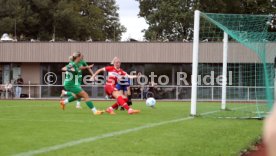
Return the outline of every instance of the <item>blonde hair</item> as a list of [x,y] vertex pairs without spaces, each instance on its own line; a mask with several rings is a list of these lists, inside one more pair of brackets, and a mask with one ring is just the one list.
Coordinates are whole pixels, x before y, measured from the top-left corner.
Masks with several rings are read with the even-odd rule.
[[71,55],[73,56],[68,57],[72,59],[69,60],[73,61],[78,57],[82,56],[81,55],[81,53],[79,52],[75,52]]
[[119,59],[117,56],[113,58],[111,62],[112,65],[114,65],[115,60]]
[[69,60],[72,61],[73,61],[73,56],[69,56]]

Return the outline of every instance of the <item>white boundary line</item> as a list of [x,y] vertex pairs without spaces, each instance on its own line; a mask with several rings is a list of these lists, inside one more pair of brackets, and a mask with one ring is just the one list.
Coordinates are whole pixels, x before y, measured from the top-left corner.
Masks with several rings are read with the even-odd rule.
[[[182,118],[156,123],[149,124],[142,126],[134,128],[118,131],[104,134],[92,137],[76,140],[72,141],[62,144],[46,147],[35,150],[33,150],[26,152],[19,153],[14,155],[15,156],[31,156],[39,154],[41,154],[57,150],[66,148],[85,143],[92,142],[102,139],[107,138],[118,136],[129,133],[139,131],[145,129],[151,128],[167,124],[175,123],[179,122],[193,119],[195,117],[185,117],[187,118]],[[207,115],[219,112],[221,110],[216,110],[218,111],[212,111],[200,114],[203,115]],[[234,110],[245,108],[243,107],[239,107],[236,109]]]
[[182,118],[173,120],[156,123],[154,123],[138,127],[124,130],[119,131],[115,132],[108,133],[96,136],[82,139],[78,140],[71,141],[66,143],[43,148],[26,152],[16,154],[13,156],[31,156],[39,154],[47,153],[48,152],[57,150],[73,146],[78,145],[84,143],[93,142],[102,139],[117,136],[133,132],[139,131],[144,129],[151,128],[167,124],[179,122],[192,119],[195,117],[185,117],[187,118]]

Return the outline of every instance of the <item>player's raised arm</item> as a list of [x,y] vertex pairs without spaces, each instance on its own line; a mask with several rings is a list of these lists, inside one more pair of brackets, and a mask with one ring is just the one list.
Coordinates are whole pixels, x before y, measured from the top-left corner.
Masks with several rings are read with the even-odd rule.
[[91,75],[92,77],[94,73],[93,72],[91,68],[95,65],[94,64],[88,65],[86,61],[84,60],[84,56],[82,53],[81,55],[80,68],[78,69],[82,70],[86,70],[87,69]]
[[91,75],[92,77],[94,74],[94,73],[92,69],[92,67],[95,65],[93,64],[88,66],[87,67],[87,68]]
[[86,70],[87,68],[87,70],[91,69],[94,65],[95,64],[90,64],[92,65],[82,66],[78,69],[82,70]]
[[91,80],[95,80],[95,77],[100,73],[105,71],[105,67],[98,69],[93,75],[91,79]]
[[91,68],[95,65],[94,64],[90,64],[92,65],[82,66],[78,69],[82,70],[86,70],[87,69],[91,75],[92,77],[94,73],[93,72]]
[[140,71],[137,75],[130,75],[126,74],[125,76],[128,78],[132,79],[139,78],[141,75]]

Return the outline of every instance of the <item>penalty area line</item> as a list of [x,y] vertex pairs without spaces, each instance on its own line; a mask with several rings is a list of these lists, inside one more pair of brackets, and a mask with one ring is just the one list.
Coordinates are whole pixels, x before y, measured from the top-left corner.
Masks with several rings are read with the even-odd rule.
[[[81,139],[72,141],[62,144],[46,147],[40,149],[34,150],[29,151],[16,154],[13,156],[31,156],[39,154],[41,154],[49,152],[66,148],[74,146],[85,143],[93,142],[98,140],[112,137],[130,133],[132,132],[136,132],[145,129],[156,127],[168,124],[175,123],[179,122],[193,119],[195,117],[184,117],[186,118],[181,118],[172,120],[155,123],[148,124],[146,125],[119,131],[108,133],[92,137],[86,138]],[[202,115],[207,115],[219,112],[220,111],[212,111],[208,112],[202,113]],[[243,107],[238,108],[239,109]]]
[[26,152],[16,154],[13,156],[31,156],[39,154],[41,154],[57,150],[66,148],[85,143],[93,142],[101,139],[108,138],[116,136],[118,136],[129,133],[139,131],[144,129],[151,128],[167,124],[179,122],[192,119],[195,117],[185,117],[187,118],[183,118],[172,120],[156,123],[154,123],[138,127],[134,128],[132,128],[115,132],[108,133],[92,137],[82,139],[68,142],[63,144],[56,145],[42,148],[37,150],[33,150]]

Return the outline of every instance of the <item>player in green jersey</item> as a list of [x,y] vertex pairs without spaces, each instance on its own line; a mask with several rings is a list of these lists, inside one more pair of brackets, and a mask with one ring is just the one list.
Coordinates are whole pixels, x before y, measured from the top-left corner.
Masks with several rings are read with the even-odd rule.
[[[85,60],[84,62],[83,56],[84,57],[81,53],[81,59],[79,63],[78,64],[78,65],[80,68],[81,69],[79,73],[79,79],[78,79],[80,86],[82,83],[82,70],[86,70],[87,69],[91,75],[92,77],[94,73],[93,72],[91,69],[93,66],[94,65],[88,65]],[[81,99],[82,98],[76,100],[76,107],[77,109],[81,109],[82,108],[81,105]],[[62,90],[62,94],[61,96],[69,94],[66,91]],[[73,56],[71,56],[69,57],[70,61],[71,63],[72,61]]]
[[103,111],[98,111],[94,106],[88,95],[81,87],[81,85],[79,81],[79,77],[81,73],[81,70],[85,69],[90,68],[90,66],[84,67],[80,65],[80,61],[82,60],[82,56],[80,52],[77,52],[72,55],[72,60],[69,64],[62,68],[62,71],[66,71],[64,85],[65,91],[66,89],[65,94],[69,96],[67,99],[63,100],[60,101],[61,108],[64,110],[67,103],[68,104],[70,102],[74,101],[74,100],[83,98],[87,105],[92,111],[95,115],[98,115],[103,114]]

